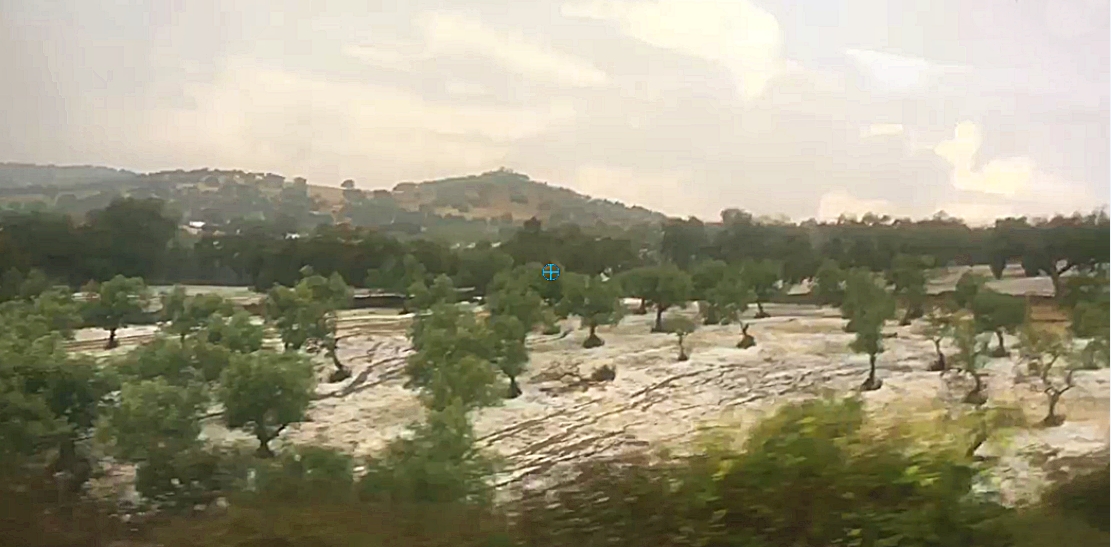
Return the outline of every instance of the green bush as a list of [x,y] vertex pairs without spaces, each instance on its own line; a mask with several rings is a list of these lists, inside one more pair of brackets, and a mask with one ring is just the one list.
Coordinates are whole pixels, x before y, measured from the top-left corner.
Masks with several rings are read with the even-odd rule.
[[485,480],[493,471],[493,463],[475,449],[472,428],[460,406],[454,405],[442,411],[431,411],[426,422],[415,425],[408,436],[393,441],[381,457],[368,459],[366,474],[361,478],[357,487],[360,499],[365,501],[386,502],[448,503],[452,502],[483,503],[489,501],[491,492]]
[[906,436],[874,433],[865,427],[859,402],[818,400],[784,408],[756,428],[741,452],[719,447],[685,460],[662,465],[595,464],[586,466],[577,486],[544,498],[525,500],[518,530],[530,545],[561,546],[615,545],[790,546],[868,545],[905,546],[1007,545],[997,528],[988,527],[1004,510],[969,497],[973,470],[950,451],[922,451]]

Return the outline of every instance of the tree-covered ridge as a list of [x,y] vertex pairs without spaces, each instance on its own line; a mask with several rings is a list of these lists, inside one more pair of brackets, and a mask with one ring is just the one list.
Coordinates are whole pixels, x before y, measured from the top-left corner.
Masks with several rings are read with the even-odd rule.
[[355,181],[344,181],[340,187],[309,185],[305,178],[235,170],[175,170],[141,174],[96,167],[65,167],[7,164],[0,165],[0,202],[6,209],[52,211],[78,215],[103,207],[118,197],[157,198],[168,201],[186,222],[201,222],[218,227],[234,221],[260,221],[281,222],[292,231],[307,229],[320,224],[346,222],[407,235],[426,233],[462,240],[498,238],[507,228],[533,217],[555,224],[631,226],[662,221],[663,214],[607,200],[590,198],[570,190],[530,180],[527,176],[503,169],[482,174],[417,183],[407,182],[396,185],[393,190],[364,190],[356,187]]
[[504,169],[469,176],[448,178],[420,183],[402,183],[395,186],[392,193],[395,199],[407,206],[430,206],[445,213],[453,210],[471,217],[493,218],[511,214],[514,219],[523,220],[534,217],[555,225],[566,223],[590,225],[600,222],[622,225],[645,223],[658,223],[664,219],[664,215],[639,206],[628,206],[618,201],[590,197],[568,189],[532,180],[527,175]]
[[138,174],[130,171],[100,166],[84,165],[63,166],[0,162],[0,189],[21,189],[32,190],[47,187],[76,187],[101,183],[120,183],[138,178]]

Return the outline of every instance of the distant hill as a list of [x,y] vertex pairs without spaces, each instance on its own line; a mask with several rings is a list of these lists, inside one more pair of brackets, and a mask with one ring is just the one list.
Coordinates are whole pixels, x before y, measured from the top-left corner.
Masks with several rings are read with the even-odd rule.
[[211,169],[163,171],[143,174],[97,166],[60,166],[0,163],[0,205],[10,208],[50,208],[77,215],[105,205],[117,196],[156,197],[166,200],[188,220],[201,220],[217,224],[239,218],[266,218],[286,214],[308,224],[348,220],[361,225],[393,227],[408,233],[425,232],[432,227],[450,236],[467,234],[464,239],[493,236],[534,216],[551,225],[569,224],[623,227],[658,223],[666,218],[663,214],[640,207],[591,197],[563,188],[532,180],[528,176],[505,169],[480,174],[423,182],[402,182],[390,189],[367,190],[308,185],[306,179],[288,179],[280,174]]
[[135,179],[140,175],[129,171],[98,166],[63,166],[14,163],[0,163],[0,188],[67,187],[75,187],[106,183],[121,183]]
[[[617,201],[593,198],[568,189],[532,180],[526,175],[503,169],[481,174],[422,182],[401,182],[390,191],[378,190],[363,194],[370,199],[387,199],[406,211],[421,211],[442,216],[451,215],[471,219],[509,219],[521,221],[534,217],[551,224],[570,223],[588,225],[599,222],[621,226],[660,222],[666,218],[663,214],[638,206],[629,206]],[[344,191],[314,187],[321,197],[336,205],[344,201]]]

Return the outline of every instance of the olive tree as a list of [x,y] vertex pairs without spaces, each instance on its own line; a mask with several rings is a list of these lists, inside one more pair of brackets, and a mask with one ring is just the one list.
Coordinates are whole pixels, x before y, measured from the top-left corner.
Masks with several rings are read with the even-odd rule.
[[[592,348],[601,346],[605,343],[596,333],[597,327],[603,325],[616,325],[620,320],[624,310],[621,300],[621,290],[616,282],[603,280],[600,276],[587,276],[579,274],[569,273],[564,275],[563,284],[564,299],[559,306],[567,312],[580,317],[582,325],[589,330],[588,337],[584,340],[583,347]],[[657,306],[666,305],[667,300],[652,300]],[[654,296],[662,299],[661,293]]]
[[409,288],[410,300],[410,309],[419,312],[423,312],[440,303],[455,303],[459,297],[451,278],[446,275],[442,274],[433,279],[432,285],[427,285],[422,281],[415,282]]
[[109,334],[106,349],[112,349],[118,346],[116,335],[118,329],[127,325],[127,321],[145,311],[150,299],[150,293],[143,279],[138,277],[130,278],[118,275],[102,283],[91,282],[82,289],[87,298],[82,312],[90,324],[108,330]]
[[973,300],[981,289],[986,285],[987,277],[974,273],[970,270],[965,272],[958,278],[953,295],[954,301],[958,307],[968,309],[971,305]]
[[429,275],[423,264],[413,254],[407,254],[399,259],[392,257],[386,260],[385,264],[380,268],[369,270],[366,277],[366,285],[370,287],[394,291],[403,294],[401,313],[405,314],[409,313],[409,291],[413,284],[419,282],[427,282]]
[[911,321],[920,317],[924,314],[923,308],[926,295],[927,269],[930,265],[929,257],[923,257],[901,254],[894,258],[891,267],[886,274],[888,284],[892,286],[893,292],[900,301],[905,311],[899,325],[909,325]]
[[276,285],[269,291],[266,302],[266,314],[277,330],[287,351],[300,349],[308,344],[310,350],[323,349],[336,368],[328,380],[339,381],[350,377],[350,371],[339,359],[337,353],[338,338],[337,334],[339,310],[348,306],[352,297],[352,290],[337,272],[327,278],[313,273],[312,268],[304,267],[300,281],[293,288]]
[[860,388],[867,391],[879,389],[883,382],[876,377],[876,361],[878,354],[884,352],[882,330],[884,323],[894,315],[895,309],[894,300],[888,292],[874,283],[852,285],[846,295],[846,301],[851,299],[855,302],[851,320],[855,326],[855,336],[849,347],[855,352],[869,354],[869,375]]
[[168,293],[163,295],[161,317],[167,324],[164,328],[165,331],[178,336],[180,340],[204,328],[214,316],[228,316],[234,312],[234,307],[231,302],[216,294],[186,295],[184,287],[176,286]]
[[1100,360],[1106,356],[1111,348],[1111,318],[1111,299],[1106,271],[1096,274],[1084,274],[1073,276],[1065,281],[1065,292],[1061,299],[1062,306],[1071,311],[1069,330],[1074,337],[1088,339],[1080,356],[1082,365],[1086,368],[1096,368]]
[[872,297],[876,294],[877,289],[883,290],[877,283],[876,277],[869,271],[861,268],[856,268],[847,272],[845,276],[845,289],[840,305],[841,317],[848,320],[844,328],[845,332],[855,332],[859,310],[865,308]]
[[687,316],[679,315],[674,315],[667,318],[665,322],[665,327],[666,331],[677,335],[679,352],[677,360],[681,362],[689,360],[689,355],[684,344],[686,337],[693,333],[698,327],[697,323]]
[[482,454],[476,447],[474,430],[466,414],[468,409],[462,404],[453,404],[441,410],[431,410],[425,421],[410,426],[410,434],[391,441],[382,453],[367,459],[366,472],[360,479],[357,488],[360,499],[368,501],[443,503],[457,502],[481,503],[490,501],[491,489],[485,480],[495,471],[494,462]]
[[672,307],[682,307],[689,301],[693,288],[691,276],[672,264],[660,266],[654,267],[644,272],[647,292],[645,293],[647,301],[655,307],[656,317],[652,328],[652,332],[663,332],[663,313]]
[[[1092,363],[1086,361],[1091,357],[1085,354],[1087,348],[1077,351],[1072,337],[1068,334],[1028,322],[1020,332],[1019,345],[1020,360],[1027,365],[1027,371],[1037,377],[1041,390],[1047,398],[1047,413],[1041,423],[1046,426],[1056,426],[1064,423],[1064,417],[1056,413],[1057,407],[1063,395],[1074,387],[1074,375],[1079,369],[1091,367]],[[1108,361],[1104,356],[1099,364],[1106,366]]]
[[984,339],[977,327],[975,319],[966,313],[962,313],[954,316],[950,336],[956,351],[954,358],[959,369],[973,379],[975,385],[964,398],[964,402],[978,406],[982,405],[988,400],[984,394],[984,387],[982,369],[989,352],[988,347],[990,339]]
[[200,420],[210,400],[199,385],[176,385],[163,378],[151,378],[123,384],[117,405],[109,411],[100,433],[117,457],[134,462],[145,462],[159,457],[189,450],[198,446],[201,429]]
[[691,296],[693,300],[697,301],[703,324],[710,325],[719,324],[722,320],[718,303],[710,299],[710,293],[712,289],[720,284],[730,270],[729,264],[720,260],[704,260],[694,265],[691,272],[692,288]]
[[203,326],[199,334],[198,339],[208,343],[224,347],[231,351],[242,353],[250,353],[262,349],[265,336],[265,327],[255,322],[251,314],[245,310],[237,310],[231,316],[217,315],[211,316]]
[[819,305],[827,306],[840,307],[845,291],[846,272],[840,268],[837,262],[832,259],[826,259],[819,268],[814,276],[812,293]]
[[638,299],[640,302],[634,313],[638,315],[643,315],[648,313],[647,307],[649,295],[653,288],[654,284],[653,267],[647,266],[634,268],[621,273],[617,279],[623,290],[623,294],[629,297]]
[[508,394],[511,399],[521,394],[517,380],[518,376],[523,373],[529,357],[524,345],[527,334],[538,324],[544,321],[544,302],[540,294],[533,289],[528,279],[521,276],[522,272],[512,271],[503,271],[496,275],[489,288],[486,300],[486,306],[490,315],[488,321],[494,333],[498,348],[497,355],[498,366],[510,381]]
[[487,322],[476,318],[474,314],[446,304],[437,304],[425,315],[418,318],[411,327],[410,334],[414,352],[408,357],[405,369],[408,380],[405,386],[420,390],[423,404],[430,409],[440,411],[456,403],[470,409],[496,404],[500,400],[497,364],[500,349],[498,335]]
[[1025,321],[1027,313],[1026,304],[1022,298],[1003,294],[987,288],[983,288],[978,291],[971,303],[971,307],[978,332],[987,332],[994,333],[998,340],[998,345],[991,355],[995,357],[1002,357],[1007,355],[1007,351],[1004,345],[1004,333],[1013,333]]
[[936,360],[928,370],[944,372],[948,369],[945,355],[941,348],[942,341],[951,336],[953,325],[953,316],[955,312],[944,305],[936,305],[931,307],[925,316],[925,324],[920,328],[920,332],[935,345]]
[[259,351],[254,353],[233,355],[228,366],[222,373],[217,395],[225,410],[223,418],[227,427],[244,429],[254,435],[260,443],[258,453],[261,458],[274,455],[268,444],[290,424],[304,420],[315,387],[315,376],[313,364],[301,355],[290,352]]
[[782,263],[768,259],[762,260],[746,260],[743,266],[744,277],[752,290],[757,308],[756,319],[771,317],[763,308],[763,304],[781,291],[780,281],[782,276]]
[[0,464],[13,463],[9,460],[40,456],[51,453],[49,467],[50,472],[64,472],[66,492],[76,493],[89,477],[92,469],[88,455],[79,451],[79,442],[90,432],[116,385],[110,371],[97,365],[92,359],[72,356],[63,351],[60,337],[49,335],[30,341],[13,341],[10,334],[0,334],[0,451]]

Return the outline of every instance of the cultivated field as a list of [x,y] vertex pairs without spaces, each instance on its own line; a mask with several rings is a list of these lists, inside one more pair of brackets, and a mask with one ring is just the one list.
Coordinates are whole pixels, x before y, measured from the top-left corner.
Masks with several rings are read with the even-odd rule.
[[[561,478],[566,463],[585,458],[614,456],[631,451],[668,447],[680,452],[714,428],[740,433],[756,418],[785,402],[829,390],[844,393],[854,390],[866,376],[868,359],[847,350],[851,334],[844,333],[836,310],[794,305],[769,305],[770,318],[754,321],[750,330],[759,344],[745,351],[734,348],[740,336],[737,326],[705,326],[689,338],[691,360],[678,363],[674,336],[648,333],[652,316],[628,315],[619,326],[598,330],[607,345],[589,351],[580,347],[586,331],[574,330],[576,320],[564,321],[569,334],[531,337],[531,370],[520,379],[524,395],[475,414],[480,446],[504,456],[505,464],[499,483],[538,487]],[[358,311],[342,314],[340,358],[352,367],[353,378],[338,384],[321,383],[307,423],[291,426],[282,436],[281,442],[314,442],[348,450],[359,455],[372,453],[420,417],[422,410],[413,393],[404,387],[403,367],[408,348],[404,332],[410,318],[389,312]],[[983,446],[981,452],[999,457],[996,488],[1011,501],[1028,497],[1043,483],[1046,475],[1063,466],[1107,460],[1109,376],[1107,369],[1077,374],[1077,387],[1065,395],[1060,408],[1069,420],[1058,429],[1024,428],[1004,436],[1009,442]],[[916,333],[917,325],[898,327],[891,323],[878,365],[884,388],[864,395],[869,407],[887,416],[920,417],[932,413],[968,409],[958,402],[971,385],[963,376],[925,371],[934,355],[932,344]],[[1044,413],[1044,397],[1029,383],[1016,383],[1016,365],[1011,359],[995,359],[988,367],[987,382],[991,405],[1018,406],[1035,423]],[[252,441],[211,422],[204,433],[214,442]],[[614,381],[590,382],[591,372],[605,364],[617,368]],[[127,332],[124,341],[137,339]]]

